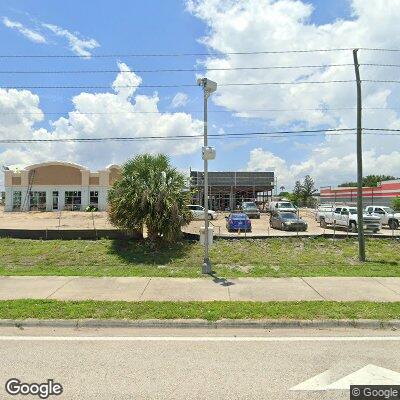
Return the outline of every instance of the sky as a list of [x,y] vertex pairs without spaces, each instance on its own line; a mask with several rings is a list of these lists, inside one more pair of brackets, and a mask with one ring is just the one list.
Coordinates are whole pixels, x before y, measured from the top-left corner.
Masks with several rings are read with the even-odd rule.
[[[146,152],[165,152],[179,170],[202,169],[201,139],[189,137],[202,134],[203,101],[201,88],[196,86],[197,77],[205,76],[219,83],[218,89],[209,99],[209,126],[210,144],[216,148],[217,158],[210,163],[210,170],[275,171],[279,186],[290,190],[298,179],[310,174],[319,186],[336,185],[356,178],[355,135],[342,131],[331,133],[330,129],[347,129],[356,127],[356,95],[352,50],[357,47],[400,49],[400,0],[377,0],[372,3],[364,0],[167,0],[151,0],[144,2],[124,0],[86,2],[71,0],[67,2],[3,0],[0,5],[0,139],[47,139],[168,136],[188,136],[185,140],[144,140],[133,142],[0,144],[0,165],[16,168],[39,162],[55,160],[74,162],[98,171],[110,164],[122,163],[136,154]],[[400,129],[399,105],[400,84],[387,82],[363,82],[363,126],[369,128]],[[400,136],[394,132],[376,131],[364,136],[364,173],[400,176]],[[400,64],[400,52],[358,50],[361,64]],[[368,80],[398,80],[400,67],[361,65],[361,77]],[[222,135],[297,130],[321,130],[316,134],[259,135],[248,137],[227,137]],[[322,52],[291,53],[286,50],[338,49],[350,50]],[[319,68],[264,68],[274,66],[311,66]],[[329,81],[322,84],[292,84],[292,82]],[[258,85],[267,82],[285,82],[290,84]]]

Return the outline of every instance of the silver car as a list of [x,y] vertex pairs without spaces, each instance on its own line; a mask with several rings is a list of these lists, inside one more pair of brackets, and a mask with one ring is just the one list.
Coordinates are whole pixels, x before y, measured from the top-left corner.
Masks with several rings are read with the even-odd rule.
[[292,212],[275,212],[271,214],[270,221],[270,226],[273,228],[289,231],[306,231],[308,227],[307,223],[296,214]]
[[[192,216],[194,220],[204,220],[204,207],[200,205],[188,205],[189,210],[192,212]],[[218,219],[217,218],[217,214],[216,212],[212,210],[208,210],[208,215],[210,220]]]

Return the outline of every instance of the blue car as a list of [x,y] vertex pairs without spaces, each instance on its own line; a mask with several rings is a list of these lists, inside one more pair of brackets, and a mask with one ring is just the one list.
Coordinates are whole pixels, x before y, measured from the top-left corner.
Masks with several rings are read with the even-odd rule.
[[226,225],[228,232],[235,231],[244,231],[251,232],[252,227],[251,225],[251,221],[247,215],[243,213],[232,213],[226,217],[227,223],[226,221]]

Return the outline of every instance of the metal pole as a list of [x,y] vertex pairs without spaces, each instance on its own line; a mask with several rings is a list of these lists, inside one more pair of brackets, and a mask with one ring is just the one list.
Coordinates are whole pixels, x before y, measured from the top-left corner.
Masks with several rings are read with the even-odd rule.
[[359,68],[358,57],[357,53],[359,49],[354,49],[353,53],[357,90],[357,213],[358,221],[357,225],[358,229],[359,256],[359,260],[363,262],[366,260],[365,249],[365,245],[363,217],[362,181],[363,176],[362,161],[362,105],[361,82]]
[[[205,230],[205,234],[204,259],[202,271],[205,274],[211,274],[212,270],[211,265],[209,258],[209,234],[208,205],[208,161],[205,156],[204,163],[204,208]],[[208,145],[207,127],[208,113],[208,106],[207,102],[208,98],[208,94],[206,88],[203,88],[204,92],[204,147],[206,148]]]

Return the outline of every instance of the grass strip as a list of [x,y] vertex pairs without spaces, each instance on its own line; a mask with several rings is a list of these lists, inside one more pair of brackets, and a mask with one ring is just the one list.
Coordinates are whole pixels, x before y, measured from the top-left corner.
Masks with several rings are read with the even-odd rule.
[[153,301],[139,302],[107,301],[66,301],[22,299],[0,301],[0,319],[25,319],[29,318],[46,319],[123,319],[131,320],[148,319],[203,319],[213,321],[221,319],[299,319],[303,320],[318,319],[377,319],[381,320],[400,319],[400,302],[385,303],[381,302],[367,302],[363,301],[351,302],[316,301],[284,302],[227,302],[223,301],[203,302],[157,302]]
[[[17,275],[98,276],[197,277],[201,277],[201,265],[203,261],[203,247],[197,243],[184,241],[171,245],[162,245],[156,246],[148,241],[138,242],[111,240],[86,241],[78,240],[65,241],[59,240],[49,241],[14,239],[4,239],[0,240],[0,276]],[[210,251],[213,268],[218,276],[230,278],[237,277],[346,276],[362,276],[391,277],[400,276],[400,239],[366,239],[367,263],[360,263],[358,259],[358,243],[354,238],[335,240],[320,238],[271,238],[265,239],[231,240],[216,240]]]

